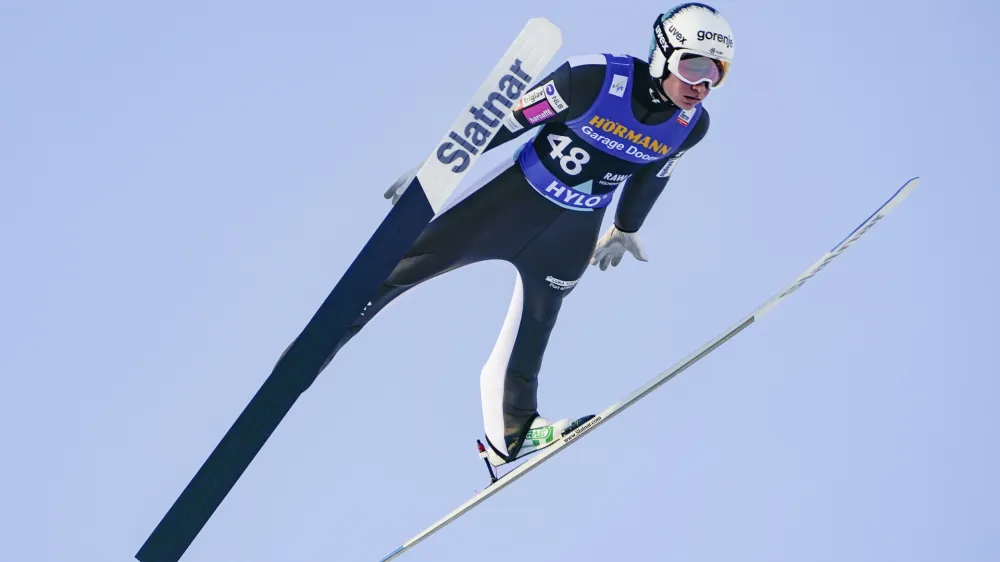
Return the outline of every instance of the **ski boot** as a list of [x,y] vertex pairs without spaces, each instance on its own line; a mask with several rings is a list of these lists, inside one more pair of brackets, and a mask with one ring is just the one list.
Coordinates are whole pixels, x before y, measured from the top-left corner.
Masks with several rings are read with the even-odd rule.
[[502,454],[487,438],[487,445],[483,445],[481,441],[477,441],[480,457],[486,461],[493,482],[497,480],[495,469],[543,449],[555,443],[563,436],[591,419],[594,415],[589,415],[573,421],[568,418],[552,421],[540,416],[535,417],[525,431],[521,440],[515,435],[506,438],[506,454]]

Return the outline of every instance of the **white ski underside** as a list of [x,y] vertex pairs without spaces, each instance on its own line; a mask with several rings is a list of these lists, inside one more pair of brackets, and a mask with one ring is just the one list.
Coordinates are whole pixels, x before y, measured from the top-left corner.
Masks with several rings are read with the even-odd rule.
[[[510,70],[511,65],[516,64],[535,81],[560,48],[562,44],[562,32],[557,26],[545,18],[540,17],[529,20],[473,96],[470,105],[474,107],[482,104],[489,94],[498,88],[498,84]],[[456,171],[451,164],[440,161],[432,154],[419,169],[416,176],[434,212],[439,214],[454,190],[474,163],[484,153],[480,150],[467,153],[468,162],[463,171]],[[468,109],[463,108],[441,143],[450,143],[450,134],[464,131],[471,118]],[[493,124],[482,121],[476,121],[477,126],[493,135],[501,128],[503,119],[512,113],[514,107],[504,107],[502,117],[498,117]]]
[[907,182],[886,202],[838,244],[781,291],[759,306],[750,314],[739,321],[667,370],[661,373],[621,400],[613,404],[596,416],[555,443],[540,451],[444,517],[412,538],[380,561],[387,562],[400,555],[515,481],[550,458],[581,437],[623,411],[719,347],[772,310],[776,305],[824,268],[903,201],[919,184],[919,178],[913,178]]

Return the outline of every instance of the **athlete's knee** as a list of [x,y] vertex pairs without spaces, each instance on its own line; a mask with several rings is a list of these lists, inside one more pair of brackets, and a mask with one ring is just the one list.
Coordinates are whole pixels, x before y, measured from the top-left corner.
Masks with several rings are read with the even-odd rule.
[[356,335],[360,332],[364,325],[351,325],[335,346],[333,351],[323,366],[324,368],[329,362],[339,351],[345,345]]
[[[365,322],[359,323],[355,321],[340,338],[323,360],[319,367],[314,372],[308,373],[303,373],[297,378],[297,382],[293,382],[298,388],[299,393],[305,392],[332,361],[336,355],[353,337],[359,333]],[[283,350],[273,368],[276,371],[282,363],[296,342],[294,341]]]
[[562,305],[562,301],[565,294],[547,288],[529,292],[525,297],[524,309],[522,321],[532,324],[532,329],[548,332],[555,326]]

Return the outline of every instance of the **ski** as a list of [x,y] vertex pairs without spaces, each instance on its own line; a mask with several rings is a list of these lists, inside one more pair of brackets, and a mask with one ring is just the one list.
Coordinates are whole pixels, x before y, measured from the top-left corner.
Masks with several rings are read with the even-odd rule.
[[387,562],[397,557],[515,481],[553,456],[626,409],[709,354],[770,312],[775,306],[823,269],[900,204],[919,184],[919,178],[912,178],[896,191],[892,197],[840,242],[790,284],[736,323],[667,370],[659,374],[621,400],[611,405],[597,415],[582,419],[564,432],[559,441],[535,453],[524,462],[506,474],[498,478],[490,471],[491,483],[482,491],[384,557],[379,562]]
[[463,109],[442,141],[420,168],[404,192],[303,330],[279,359],[264,383],[162,519],[134,557],[141,562],[176,562],[184,553],[297,400],[319,375],[336,344],[426,226],[443,207],[458,184],[481,154],[481,149],[498,130],[521,96],[562,46],[561,30],[545,18],[534,18],[528,22],[479,88],[468,107]]

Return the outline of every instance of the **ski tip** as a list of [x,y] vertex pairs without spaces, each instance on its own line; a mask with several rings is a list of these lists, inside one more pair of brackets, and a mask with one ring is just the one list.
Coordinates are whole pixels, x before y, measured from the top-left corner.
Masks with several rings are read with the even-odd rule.
[[912,193],[918,186],[920,182],[920,176],[916,176],[906,181],[888,201],[883,206],[877,213],[886,214]]
[[887,215],[894,209],[914,191],[919,184],[920,177],[913,177],[906,182],[900,187],[874,212],[863,222],[854,229],[850,234],[829,250],[832,253],[839,252],[845,244],[849,245],[855,239],[863,234],[877,222]]
[[920,180],[920,176],[914,176],[905,181],[902,185],[893,196],[894,197],[899,193],[905,190],[910,190],[914,188],[919,184]]
[[392,559],[402,552],[404,547],[400,546],[388,555],[380,560],[379,562],[386,562]]
[[561,39],[562,33],[560,28],[550,20],[542,16],[529,19],[525,27],[525,29],[531,33],[538,34],[543,34],[550,37]]

